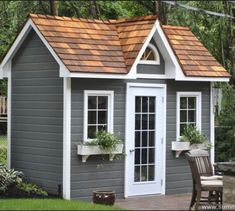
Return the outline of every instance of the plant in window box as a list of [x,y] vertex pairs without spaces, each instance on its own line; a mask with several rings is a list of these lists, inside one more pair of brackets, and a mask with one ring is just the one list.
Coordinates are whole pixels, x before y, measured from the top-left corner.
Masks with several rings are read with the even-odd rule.
[[123,145],[122,143],[116,135],[103,130],[96,133],[96,139],[95,139],[90,142],[83,143],[78,145],[77,149],[77,153],[78,155],[82,155],[82,162],[86,162],[87,158],[91,155],[108,154],[109,156],[109,160],[112,161],[117,154],[122,154],[123,150]]
[[205,135],[203,134],[193,126],[189,126],[185,128],[180,139],[181,142],[186,142],[190,143],[190,149],[207,149],[211,147],[211,146],[207,139]]

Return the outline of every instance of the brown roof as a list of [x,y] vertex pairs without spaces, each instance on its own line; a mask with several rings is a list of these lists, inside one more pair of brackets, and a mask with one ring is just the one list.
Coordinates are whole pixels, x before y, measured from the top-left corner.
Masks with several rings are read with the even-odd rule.
[[[36,26],[66,66],[70,72],[107,73],[126,74],[128,73],[151,30],[156,20],[156,16],[149,16],[126,19],[104,21],[100,20],[92,20],[53,16],[34,14],[30,14],[30,17]],[[221,66],[201,43],[192,33],[189,28],[168,26],[163,26],[163,29],[180,64],[186,76],[226,77],[230,76],[225,69]]]
[[209,52],[191,31],[188,27],[184,27],[170,26],[164,25],[163,29],[170,44],[176,56],[183,71],[186,76],[199,77],[230,77],[229,73],[225,70]]

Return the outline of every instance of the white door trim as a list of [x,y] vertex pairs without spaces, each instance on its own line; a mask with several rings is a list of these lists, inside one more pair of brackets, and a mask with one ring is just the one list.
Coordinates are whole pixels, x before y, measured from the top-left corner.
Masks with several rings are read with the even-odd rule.
[[[128,129],[129,121],[128,115],[129,113],[129,101],[128,97],[130,92],[130,89],[133,87],[140,87],[159,88],[163,88],[164,95],[163,104],[164,109],[163,110],[163,135],[163,149],[162,154],[163,152],[163,158],[162,163],[163,161],[162,170],[163,170],[162,175],[162,190],[161,192],[164,196],[165,192],[166,172],[166,118],[167,98],[167,85],[165,84],[157,84],[139,83],[127,83],[126,88],[126,103],[125,108],[126,106],[125,119],[125,139],[127,142],[128,138],[128,134],[127,132],[129,128]],[[128,193],[127,188],[128,187],[127,180],[128,177],[127,170],[128,167],[127,158],[125,159],[124,180],[124,197],[126,198],[128,197]],[[127,151],[126,142],[125,144],[125,151],[126,155],[128,153]]]

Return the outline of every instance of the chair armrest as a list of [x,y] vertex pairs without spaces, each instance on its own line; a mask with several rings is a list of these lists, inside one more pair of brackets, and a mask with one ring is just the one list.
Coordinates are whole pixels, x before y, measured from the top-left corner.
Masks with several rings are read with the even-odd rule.
[[211,176],[200,176],[200,179],[205,181],[206,180],[222,180],[223,178],[223,176],[215,175]]

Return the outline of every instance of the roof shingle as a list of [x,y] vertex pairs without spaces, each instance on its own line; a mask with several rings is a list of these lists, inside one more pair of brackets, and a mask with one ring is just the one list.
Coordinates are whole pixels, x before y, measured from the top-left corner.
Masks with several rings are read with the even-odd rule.
[[[145,41],[154,25],[157,17],[153,16],[138,17],[129,19],[111,20],[106,21],[100,20],[92,20],[53,16],[34,14],[30,14],[30,17],[36,26],[66,66],[70,72],[103,73],[127,74],[135,61]],[[195,77],[230,77],[227,72],[215,59],[195,36],[188,27],[168,26],[162,26],[164,32],[178,60],[185,75]]]

